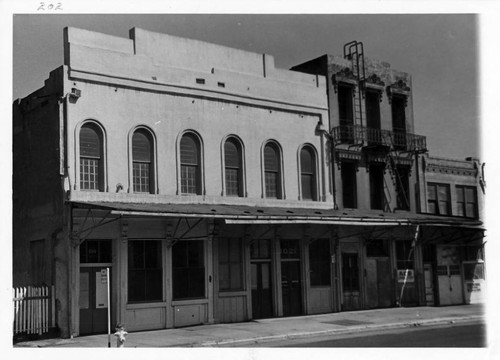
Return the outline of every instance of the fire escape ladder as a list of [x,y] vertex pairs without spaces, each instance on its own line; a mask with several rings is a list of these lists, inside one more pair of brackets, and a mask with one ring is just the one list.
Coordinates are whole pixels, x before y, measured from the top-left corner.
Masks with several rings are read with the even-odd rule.
[[[403,180],[397,166],[396,160],[394,156],[392,151],[387,152],[387,160],[390,167],[390,171],[393,182],[395,189],[397,202],[399,198],[405,203],[408,209],[410,208],[409,194],[403,191],[404,186]],[[411,162],[413,162],[413,158],[411,158]]]
[[344,58],[351,61],[352,72],[355,76],[357,81],[357,85],[358,93],[354,100],[354,116],[355,122],[359,120],[358,124],[363,128],[363,120],[362,103],[361,101],[365,78],[365,66],[363,44],[364,43],[356,41],[352,41],[344,45]]

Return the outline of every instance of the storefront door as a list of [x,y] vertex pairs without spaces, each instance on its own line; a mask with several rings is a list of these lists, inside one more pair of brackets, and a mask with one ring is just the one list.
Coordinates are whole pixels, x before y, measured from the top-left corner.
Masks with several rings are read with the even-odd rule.
[[424,275],[425,287],[426,305],[429,306],[434,306],[434,289],[433,282],[434,284],[433,277],[432,264],[428,263],[424,264]]
[[79,298],[80,316],[80,335],[90,334],[107,333],[107,317],[108,305],[107,284],[106,267],[80,267],[80,294]]
[[[107,318],[108,304],[106,268],[110,269],[109,279],[111,279],[112,251],[111,240],[85,240],[80,246],[79,300],[80,318],[80,335],[90,334],[107,333]],[[112,289],[111,282],[108,286]]]
[[302,314],[302,308],[300,272],[300,261],[281,261],[281,280],[282,292],[283,312],[283,316],[297,316]]
[[358,253],[342,253],[342,278],[343,300],[343,305],[342,310],[347,311],[360,309],[360,291],[359,266]]
[[252,300],[252,319],[268,318],[273,316],[271,279],[270,262],[266,260],[266,262],[251,262]]
[[379,308],[390,307],[392,304],[391,295],[392,285],[391,270],[390,263],[388,258],[367,258],[366,263],[366,278],[367,294],[366,299],[368,308]]

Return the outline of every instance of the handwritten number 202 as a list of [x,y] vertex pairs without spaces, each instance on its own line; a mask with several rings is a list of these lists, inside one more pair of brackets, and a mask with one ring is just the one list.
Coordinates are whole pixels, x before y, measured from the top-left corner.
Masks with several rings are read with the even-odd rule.
[[47,4],[44,2],[40,2],[40,5],[37,10],[39,11],[42,10],[62,10],[62,3],[57,3],[55,4],[51,3]]

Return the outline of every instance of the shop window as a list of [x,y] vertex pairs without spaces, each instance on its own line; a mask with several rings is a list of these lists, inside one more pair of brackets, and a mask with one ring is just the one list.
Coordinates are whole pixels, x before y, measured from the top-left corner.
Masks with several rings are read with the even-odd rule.
[[243,290],[243,262],[242,243],[240,239],[230,238],[219,238],[219,287],[220,291],[230,291]]
[[205,279],[204,244],[202,240],[190,240],[188,241],[179,241],[173,245],[172,252],[173,287],[173,296],[174,300],[205,298]]
[[477,212],[477,192],[476,187],[470,186],[460,186],[456,185],[457,199],[457,215],[465,217],[476,218],[478,217]]
[[484,260],[484,247],[482,246],[466,246],[465,249],[464,260],[467,261],[471,261]]
[[309,244],[309,256],[310,278],[311,286],[330,286],[331,282],[331,277],[330,262],[331,258],[330,253],[330,244],[329,239],[318,239]]
[[422,247],[422,253],[423,261],[425,262],[432,263],[436,262],[436,246],[431,244],[424,244]]
[[437,268],[436,269],[437,275],[442,276],[448,276],[448,266],[446,265],[439,265],[435,267]]
[[80,264],[93,263],[112,263],[111,250],[111,240],[85,240],[80,246]]
[[342,188],[343,208],[357,208],[357,167],[355,163],[351,162],[341,162],[341,169]]
[[300,252],[299,241],[297,240],[281,240],[280,243],[280,251],[281,259],[299,259],[300,257]]
[[280,152],[278,146],[274,143],[268,143],[264,149],[264,155],[265,189],[265,198],[271,198],[280,199],[282,198],[281,189],[281,161]]
[[429,183],[427,184],[428,206],[428,212],[432,214],[443,215],[451,215],[450,185],[447,184]]
[[242,151],[241,143],[234,138],[229,138],[224,144],[224,158],[225,182],[226,196],[234,196],[243,197],[243,184]]
[[128,240],[128,300],[130,303],[137,302],[152,302],[161,301],[163,296],[162,265],[162,250],[161,241],[157,240]]
[[464,272],[464,279],[465,281],[469,281],[485,279],[484,263],[479,263],[473,262],[475,263],[465,263],[463,264]]
[[461,275],[460,265],[449,265],[449,275]]
[[369,240],[366,244],[366,249],[367,257],[388,257],[389,255],[389,251],[388,247],[387,242],[386,240]]
[[180,144],[181,179],[181,194],[195,194],[200,195],[202,194],[201,175],[201,160],[200,143],[198,138],[192,134],[185,134],[182,138]]
[[316,200],[316,177],[315,154],[312,148],[308,146],[301,148],[300,155],[300,161],[301,183],[301,198],[304,200]]
[[270,240],[268,239],[255,239],[251,244],[250,250],[251,254],[251,259],[269,259],[270,257]]
[[410,210],[410,198],[409,175],[409,167],[405,166],[396,166],[396,180],[397,202],[397,206],[399,210]]
[[396,243],[396,255],[397,269],[414,269],[414,255],[413,242],[410,240],[397,240]]
[[133,191],[139,193],[154,193],[154,157],[153,138],[151,133],[145,129],[139,129],[134,132],[132,139],[133,178]]
[[384,200],[385,196],[384,189],[384,165],[370,165],[369,168],[370,190],[370,203],[371,209],[382,210],[384,209]]
[[103,134],[101,129],[94,123],[86,123],[81,127],[79,136],[80,158],[80,189],[87,190],[104,191],[104,173],[103,140]]

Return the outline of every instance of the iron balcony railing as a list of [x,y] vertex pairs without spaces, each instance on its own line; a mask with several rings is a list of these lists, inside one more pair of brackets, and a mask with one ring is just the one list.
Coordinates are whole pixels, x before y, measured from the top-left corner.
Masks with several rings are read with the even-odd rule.
[[390,150],[395,150],[413,152],[423,152],[427,151],[425,136],[417,135],[398,130],[391,131],[387,130],[365,127],[358,125],[342,125],[332,129],[332,136],[335,144],[343,144],[365,146],[363,147],[378,146],[386,147]]

